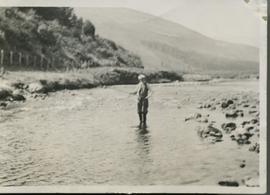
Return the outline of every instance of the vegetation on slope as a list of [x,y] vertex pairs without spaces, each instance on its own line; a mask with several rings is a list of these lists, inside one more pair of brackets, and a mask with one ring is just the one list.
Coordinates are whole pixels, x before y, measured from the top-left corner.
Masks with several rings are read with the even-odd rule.
[[[103,66],[124,67],[143,67],[140,58],[112,41],[99,37],[95,31],[95,26],[88,20],[84,21],[82,18],[78,18],[73,12],[73,8],[41,7],[21,7],[19,8],[14,7],[10,8],[0,8],[0,45],[1,49],[4,49],[6,55],[8,55],[10,51],[14,52],[14,62],[18,57],[18,53],[22,53],[30,57],[29,63],[32,67],[34,56],[44,58],[49,63],[51,63],[53,69],[78,68],[83,68]],[[4,64],[8,64],[10,56],[5,56]],[[19,67],[15,63],[15,68]]]

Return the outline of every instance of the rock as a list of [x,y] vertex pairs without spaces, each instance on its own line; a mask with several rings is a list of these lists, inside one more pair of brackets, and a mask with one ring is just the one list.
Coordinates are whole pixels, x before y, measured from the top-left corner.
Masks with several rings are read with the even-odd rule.
[[227,108],[229,106],[226,102],[222,102],[221,104],[221,108]]
[[198,127],[197,132],[200,137],[204,139],[209,138],[210,141],[215,142],[222,141],[221,139],[223,136],[222,132],[218,129],[212,126],[213,125],[207,125],[209,126],[200,127],[202,126]]
[[26,99],[23,95],[17,94],[18,95],[13,95],[12,97],[14,101],[25,101]]
[[232,111],[225,114],[225,117],[228,118],[235,118],[239,116],[243,117],[244,115],[243,110],[234,110],[236,111]]
[[4,100],[11,96],[12,96],[12,91],[8,89],[6,89],[0,88],[0,100]]
[[251,110],[250,109],[249,114],[253,114],[258,112],[255,110]]
[[27,88],[30,93],[45,93],[46,91],[45,86],[40,83],[42,82],[33,82],[35,83],[31,83],[27,86],[29,87]]
[[259,187],[259,178],[247,178],[249,179],[245,180],[245,182],[244,182],[247,187]]
[[240,168],[244,168],[246,166],[245,163],[241,163],[240,166]]
[[232,112],[230,113],[226,113],[225,116],[227,118],[234,118],[238,117],[238,114],[236,112]]
[[204,107],[201,105],[200,105],[196,108],[201,109]]
[[12,94],[12,99],[15,101],[24,101],[27,99],[21,94],[23,93],[22,90],[17,90],[19,89],[15,90],[14,90]]
[[249,122],[252,124],[255,124],[259,122],[259,120],[257,119],[253,119]]
[[232,100],[228,100],[227,103],[227,105],[230,105],[234,103],[234,101]]
[[195,113],[194,116],[195,119],[201,118],[203,116],[199,113]]
[[254,152],[252,151],[259,153],[260,151],[260,147],[259,143],[256,143],[252,145],[249,149],[249,151]]
[[221,127],[226,133],[230,133],[236,129],[236,124],[232,122],[228,122],[230,123],[223,123],[221,126]]
[[200,118],[202,119],[198,119],[197,121],[203,123],[208,123],[208,119],[206,118]]
[[210,110],[216,110],[216,107],[214,105],[213,108],[212,106]]
[[26,87],[24,83],[20,82],[14,82],[16,83],[11,83],[11,86],[17,89],[25,89],[25,87]]
[[246,129],[247,132],[250,132],[256,128],[253,126],[247,126]]
[[6,107],[8,104],[5,102],[0,102],[0,107]]
[[222,186],[226,186],[237,187],[239,186],[239,183],[236,181],[219,181],[218,184]]
[[243,105],[243,107],[250,107],[248,106],[250,105],[247,104]]
[[250,124],[250,121],[244,121],[241,123],[242,127],[243,127],[248,124]]
[[190,116],[185,118],[185,122],[193,119],[197,119],[202,117],[203,116],[199,113],[196,113]]
[[210,108],[211,106],[211,104],[206,104],[202,107],[206,108]]
[[233,141],[235,141],[236,140],[235,135],[232,135],[230,136]]

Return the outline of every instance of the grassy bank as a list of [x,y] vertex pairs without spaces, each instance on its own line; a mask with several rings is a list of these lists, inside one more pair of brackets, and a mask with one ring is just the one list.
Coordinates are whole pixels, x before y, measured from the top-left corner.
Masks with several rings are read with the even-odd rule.
[[[66,89],[70,90],[75,89],[83,89],[90,88],[107,85],[128,84],[135,84],[139,82],[137,78],[140,73],[146,74],[149,83],[160,83],[176,81],[183,81],[183,74],[165,71],[146,71],[142,69],[130,68],[106,68],[95,68],[84,70],[80,70],[65,72],[50,72],[32,71],[8,72],[3,75],[0,79],[0,100],[24,100],[24,96],[28,94],[39,93],[45,93],[57,91]],[[19,94],[21,98],[17,98]]]
[[215,79],[241,79],[257,78],[257,75],[229,74],[225,75],[219,74],[186,74],[182,72],[174,72],[158,70],[146,70],[138,68],[122,68],[102,67],[100,68],[83,69],[65,72],[53,72],[31,71],[26,71],[8,72],[0,77],[0,100],[24,100],[24,96],[28,94],[35,94],[33,93],[45,94],[51,92],[68,89],[67,90],[92,88],[105,85],[132,84],[139,83],[137,78],[140,73],[145,74],[149,83],[166,83],[176,81],[209,81]]

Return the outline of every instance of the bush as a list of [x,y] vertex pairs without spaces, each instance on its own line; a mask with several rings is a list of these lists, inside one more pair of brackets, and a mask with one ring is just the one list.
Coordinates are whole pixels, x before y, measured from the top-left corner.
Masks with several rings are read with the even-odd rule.
[[85,35],[89,36],[94,37],[95,33],[95,28],[93,24],[88,20],[86,21],[85,22],[83,26],[83,31]]

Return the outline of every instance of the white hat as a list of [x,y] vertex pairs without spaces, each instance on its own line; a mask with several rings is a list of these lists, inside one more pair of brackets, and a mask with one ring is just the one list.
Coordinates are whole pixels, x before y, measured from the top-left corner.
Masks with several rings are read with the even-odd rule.
[[146,75],[141,74],[138,76],[139,81],[140,80],[147,78],[144,76]]

